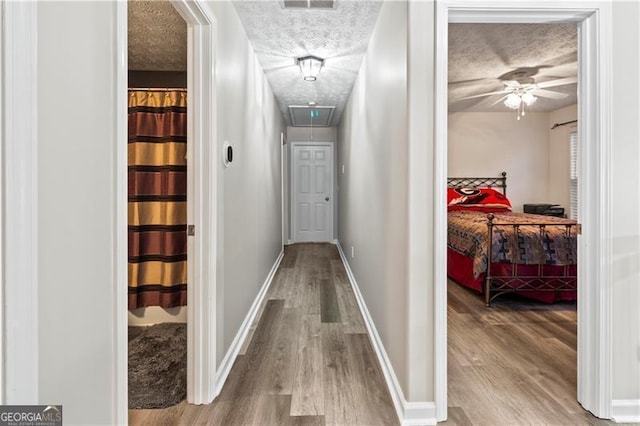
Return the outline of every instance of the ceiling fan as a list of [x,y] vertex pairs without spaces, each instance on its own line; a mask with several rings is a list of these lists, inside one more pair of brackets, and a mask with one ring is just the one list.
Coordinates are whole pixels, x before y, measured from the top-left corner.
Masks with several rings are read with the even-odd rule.
[[548,98],[557,100],[566,98],[568,94],[556,91],[548,90],[548,88],[576,83],[578,77],[569,77],[536,83],[533,77],[542,66],[519,68],[502,75],[497,79],[503,82],[504,86],[503,90],[488,92],[470,96],[464,97],[458,100],[464,100],[490,96],[497,96],[498,98],[488,106],[493,106],[503,101],[505,106],[516,111],[518,120],[525,115],[525,106],[530,106],[536,101],[538,97]]

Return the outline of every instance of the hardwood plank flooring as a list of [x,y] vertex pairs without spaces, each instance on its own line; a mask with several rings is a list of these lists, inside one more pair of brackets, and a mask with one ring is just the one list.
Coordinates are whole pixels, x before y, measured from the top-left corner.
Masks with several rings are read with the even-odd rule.
[[562,425],[607,425],[615,423],[595,418],[577,403],[576,339],[577,319],[575,304],[560,304],[546,305],[515,298],[498,299],[491,308],[485,308],[481,296],[449,280],[448,289],[448,380],[449,418],[445,425],[514,425],[537,424]]
[[322,426],[327,425],[398,425],[398,419],[356,302],[336,247],[330,244],[298,244],[285,247],[285,255],[239,355],[220,394],[211,404],[198,406],[182,403],[166,409],[152,410],[129,410],[129,420],[132,425],[294,425]]
[[297,370],[292,394],[291,415],[298,416],[315,416],[324,415],[324,396],[322,376],[321,320],[319,315],[305,315],[302,319],[302,328],[299,336],[298,349]]

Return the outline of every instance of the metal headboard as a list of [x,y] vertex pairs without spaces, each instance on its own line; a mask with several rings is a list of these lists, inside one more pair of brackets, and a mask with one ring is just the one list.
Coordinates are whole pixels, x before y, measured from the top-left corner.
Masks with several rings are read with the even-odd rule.
[[500,177],[449,177],[447,180],[447,187],[450,188],[491,188],[499,190],[505,195],[507,186],[506,181],[506,172],[503,171]]

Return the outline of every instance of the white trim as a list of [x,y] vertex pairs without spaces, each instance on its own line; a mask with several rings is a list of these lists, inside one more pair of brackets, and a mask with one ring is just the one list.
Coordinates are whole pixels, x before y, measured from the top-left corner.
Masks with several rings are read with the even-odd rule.
[[38,360],[38,270],[34,265],[38,266],[38,188],[37,89],[37,14],[38,4],[34,2],[13,2],[3,1],[2,89],[3,95],[2,115],[3,185],[2,189],[4,212],[3,233],[4,237],[3,258],[3,300],[12,302],[3,304],[4,327],[2,331],[4,349],[3,404],[35,404],[38,400],[39,365]]
[[436,415],[436,406],[435,402],[406,402],[405,400],[403,411],[402,425],[433,425],[437,424]]
[[[433,312],[424,306],[432,304],[437,290],[424,283],[428,281],[435,282],[434,276],[445,263],[436,261],[432,243],[427,236],[439,230],[432,230],[434,194],[432,190],[434,170],[427,166],[432,161],[435,147],[433,143],[424,143],[432,138],[435,121],[432,105],[425,99],[432,99],[434,94],[434,76],[433,57],[436,49],[434,42],[424,42],[432,39],[434,27],[433,2],[408,2],[407,66],[408,84],[407,88],[408,162],[408,210],[406,240],[408,251],[405,262],[408,286],[407,293],[407,353],[406,357],[407,369],[410,373],[404,390],[415,399],[423,399],[432,394],[432,388],[436,375],[444,375],[446,380],[446,360],[443,368],[437,368],[441,363],[432,341],[439,332],[446,338],[446,321],[438,324]],[[446,399],[437,406],[447,406]],[[446,418],[446,412],[435,416]],[[435,361],[435,365],[429,360],[431,356]]]
[[[584,234],[579,240],[579,258],[580,294],[578,301],[578,400],[585,408],[601,418],[610,418],[611,378],[611,218],[609,195],[611,191],[611,117],[611,5],[610,1],[523,1],[517,0],[485,1],[481,6],[472,0],[444,0],[437,3],[436,32],[437,41],[436,62],[436,111],[435,200],[443,200],[446,184],[446,168],[439,166],[446,164],[447,122],[447,22],[530,22],[534,23],[571,21],[579,23],[579,112],[580,137],[585,148],[580,154],[580,168],[589,172],[581,174],[580,193],[591,195],[582,199],[579,208],[579,219],[583,224]],[[436,276],[436,292],[435,309],[436,323],[446,322],[446,273]],[[435,231],[434,238],[437,262],[446,259],[446,237]],[[446,336],[436,329],[436,360],[446,360]],[[444,204],[435,206],[434,230],[446,229]],[[437,402],[446,396],[447,386],[441,375],[436,375],[435,392]],[[447,408],[438,406],[438,413]]]
[[215,296],[216,292],[217,228],[217,192],[216,178],[222,155],[216,148],[214,82],[213,78],[215,18],[201,0],[172,0],[172,4],[186,22],[188,27],[188,131],[190,135],[187,147],[188,223],[195,226],[195,236],[188,238],[188,260],[187,323],[187,401],[196,404],[210,403],[215,396],[213,381],[216,370],[216,311]]
[[447,287],[446,283],[447,269],[447,258],[446,254],[447,236],[446,192],[440,189],[447,186],[448,143],[447,135],[448,108],[444,100],[444,109],[442,99],[448,99],[448,11],[445,2],[437,2],[436,7],[436,48],[435,95],[436,103],[434,113],[435,117],[434,178],[434,224],[433,228],[434,242],[434,299],[435,309],[434,350],[435,354],[434,365],[434,396],[438,421],[443,421],[447,419],[448,396],[448,350],[447,329],[448,325],[447,314]]
[[284,251],[281,251],[273,265],[263,284],[238,331],[219,367],[214,380],[215,396],[218,396],[247,337],[251,327],[257,315],[280,264],[284,256]]
[[5,343],[4,339],[6,327],[5,324],[5,311],[4,307],[5,303],[4,292],[5,287],[4,276],[4,183],[4,179],[2,171],[4,166],[3,158],[4,144],[5,139],[3,130],[4,108],[4,100],[3,77],[5,73],[3,64],[5,63],[3,50],[4,30],[4,2],[0,6],[0,404],[6,404],[5,379],[6,375],[5,368]]
[[[291,141],[290,153],[293,158],[290,159],[289,181],[290,205],[289,217],[291,222],[291,238],[290,242],[294,243],[301,242],[330,242],[334,240],[335,221],[336,221],[335,213],[337,210],[336,183],[336,154],[335,143],[330,141],[320,141],[316,142],[310,141]],[[299,241],[296,232],[296,216],[294,211],[297,203],[297,196],[294,189],[295,169],[295,156],[293,155],[294,149],[299,146],[328,146],[331,150],[331,202],[331,237],[326,241]]]
[[434,402],[407,402],[392,365],[385,350],[384,346],[369,312],[363,297],[360,291],[355,277],[343,250],[338,241],[337,247],[356,299],[364,320],[372,345],[377,357],[393,402],[396,413],[402,425],[434,425],[437,423],[436,416],[436,406]]
[[286,245],[287,237],[286,225],[285,216],[286,211],[285,182],[285,154],[286,146],[284,143],[284,134],[282,131],[280,134],[280,155],[281,165],[280,169],[281,187],[281,230],[282,238],[281,236],[282,246]]
[[579,293],[578,302],[578,401],[588,410],[599,418],[609,418],[612,398],[611,380],[612,372],[611,357],[612,344],[611,269],[612,260],[611,245],[612,228],[611,219],[611,144],[612,42],[612,19],[610,3],[605,3],[607,7],[603,7],[579,25],[579,79],[578,108],[579,114],[578,129],[581,145],[578,155],[579,194],[589,194],[589,197],[578,197],[578,219],[583,225],[583,235],[579,237],[578,258]]
[[128,72],[128,9],[127,2],[116,2],[116,49],[117,55],[116,70],[116,136],[118,143],[115,144],[116,181],[114,209],[115,227],[116,234],[114,238],[115,256],[113,260],[115,286],[115,330],[114,349],[115,353],[114,398],[115,422],[119,425],[128,425],[128,293],[127,289],[128,281],[128,183],[128,175],[127,171],[128,155],[127,141],[128,137]]
[[611,418],[618,423],[640,423],[640,398],[635,400],[613,400],[611,404]]

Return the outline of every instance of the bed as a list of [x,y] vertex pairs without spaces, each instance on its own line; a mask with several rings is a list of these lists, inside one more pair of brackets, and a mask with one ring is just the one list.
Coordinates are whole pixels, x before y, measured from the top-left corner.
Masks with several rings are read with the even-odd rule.
[[449,278],[461,285],[483,293],[485,305],[489,307],[496,297],[508,293],[516,293],[534,300],[550,303],[575,300],[577,291],[577,238],[578,226],[576,221],[569,219],[513,212],[506,196],[506,172],[499,177],[457,178],[448,178],[448,244],[447,249],[448,265],[447,269]]

